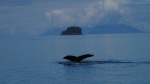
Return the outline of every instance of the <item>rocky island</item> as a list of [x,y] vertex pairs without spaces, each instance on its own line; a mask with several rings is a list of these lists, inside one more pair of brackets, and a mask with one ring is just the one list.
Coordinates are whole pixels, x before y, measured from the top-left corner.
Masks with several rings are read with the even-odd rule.
[[68,27],[66,30],[62,31],[61,35],[82,35],[82,29],[80,27],[76,26],[70,26],[72,27]]

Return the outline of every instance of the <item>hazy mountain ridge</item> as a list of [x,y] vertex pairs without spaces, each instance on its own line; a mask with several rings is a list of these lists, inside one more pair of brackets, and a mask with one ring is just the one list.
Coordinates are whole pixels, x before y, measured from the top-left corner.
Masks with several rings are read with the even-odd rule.
[[[83,35],[84,33],[85,35],[88,34],[108,34],[123,33],[142,33],[142,31],[138,30],[138,29],[128,25],[122,24],[116,24],[112,25],[99,25],[92,28],[82,28]],[[60,29],[56,28],[55,29],[49,30],[44,33],[43,36],[52,35],[60,35],[62,31],[66,30],[64,28]]]
[[142,33],[142,31],[138,30],[138,29],[128,25],[122,24],[116,24],[114,25],[102,25],[96,26],[93,28],[86,30],[85,28],[86,33],[85,31],[85,34],[109,34],[122,33]]

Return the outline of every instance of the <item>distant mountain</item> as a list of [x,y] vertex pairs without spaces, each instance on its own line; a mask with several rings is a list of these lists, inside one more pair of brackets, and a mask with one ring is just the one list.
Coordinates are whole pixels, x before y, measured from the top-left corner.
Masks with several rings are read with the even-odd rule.
[[[92,28],[82,28],[83,35],[84,33],[85,35],[88,34],[109,34],[124,33],[142,33],[142,31],[138,30],[138,29],[128,25],[122,24],[116,24],[112,25],[99,25]],[[52,35],[59,35],[63,32],[61,31],[64,31],[64,28],[60,29],[56,28],[54,29],[46,31],[43,35],[42,33],[43,36]]]
[[102,25],[96,26],[92,28],[88,29],[84,28],[83,31],[85,31],[85,34],[109,34],[122,33],[141,33],[143,32],[131,26],[123,24],[116,24],[114,25]]

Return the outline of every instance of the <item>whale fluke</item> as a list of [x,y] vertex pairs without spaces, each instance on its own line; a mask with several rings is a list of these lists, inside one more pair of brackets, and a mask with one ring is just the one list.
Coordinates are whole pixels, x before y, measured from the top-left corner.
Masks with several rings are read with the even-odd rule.
[[94,56],[93,54],[85,54],[77,57],[72,55],[68,55],[63,58],[64,59],[71,60],[69,61],[75,62],[79,62],[86,58]]

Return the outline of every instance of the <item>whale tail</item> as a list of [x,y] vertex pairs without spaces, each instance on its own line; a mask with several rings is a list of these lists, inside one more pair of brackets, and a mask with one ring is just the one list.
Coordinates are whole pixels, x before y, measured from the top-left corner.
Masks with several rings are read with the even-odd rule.
[[72,55],[68,55],[63,58],[64,59],[71,60],[69,61],[75,62],[79,62],[86,58],[94,56],[93,54],[85,54],[77,57]]

